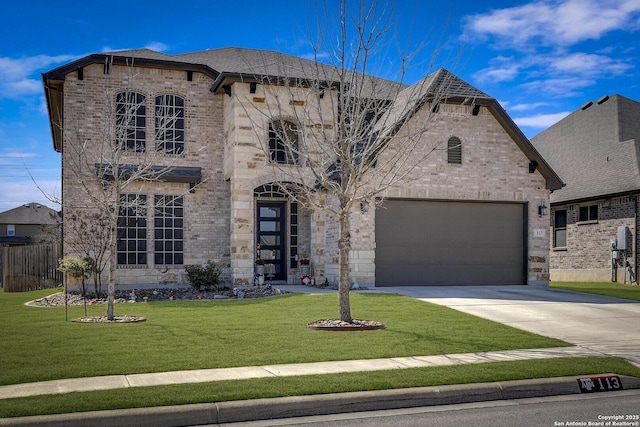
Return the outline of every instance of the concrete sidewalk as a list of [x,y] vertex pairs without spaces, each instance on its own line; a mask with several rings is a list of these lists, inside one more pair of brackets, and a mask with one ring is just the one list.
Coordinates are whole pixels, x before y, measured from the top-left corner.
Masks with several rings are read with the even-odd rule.
[[603,354],[595,351],[578,347],[562,347],[557,348],[502,351],[429,356],[401,357],[396,358],[356,360],[259,366],[149,373],[143,374],[117,375],[56,380],[0,386],[0,399],[89,391],[177,384],[209,382],[257,378],[280,377],[386,370],[493,362],[552,358],[602,356]]

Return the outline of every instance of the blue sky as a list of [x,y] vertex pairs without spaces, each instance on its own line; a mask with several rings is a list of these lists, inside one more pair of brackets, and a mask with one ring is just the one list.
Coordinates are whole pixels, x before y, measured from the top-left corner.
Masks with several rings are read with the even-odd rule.
[[[434,69],[429,66],[434,49],[441,47],[433,65],[444,67],[498,100],[528,137],[532,137],[589,101],[594,101],[605,95],[619,94],[640,101],[640,0],[397,0],[390,33],[394,44],[375,64],[376,74],[387,77],[399,62],[394,51],[424,48],[412,61],[406,83],[413,83]],[[0,28],[0,187],[0,212],[33,201],[57,207],[45,199],[30,179],[30,173],[45,191],[59,195],[60,155],[53,151],[40,74],[90,53],[145,47],[172,54],[231,46],[275,50],[305,57],[313,52],[307,36],[314,13],[314,1],[288,0],[225,2],[194,0],[184,2],[128,0],[93,1],[79,0],[23,0],[2,2],[3,24]],[[338,0],[326,0],[328,10],[336,9]]]

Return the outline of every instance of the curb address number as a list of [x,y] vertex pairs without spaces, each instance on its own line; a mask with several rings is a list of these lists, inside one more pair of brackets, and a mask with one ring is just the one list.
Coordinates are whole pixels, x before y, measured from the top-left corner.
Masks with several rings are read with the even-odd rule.
[[622,390],[623,388],[620,378],[616,375],[611,375],[607,376],[602,376],[583,378],[577,378],[581,393],[586,393],[601,392]]

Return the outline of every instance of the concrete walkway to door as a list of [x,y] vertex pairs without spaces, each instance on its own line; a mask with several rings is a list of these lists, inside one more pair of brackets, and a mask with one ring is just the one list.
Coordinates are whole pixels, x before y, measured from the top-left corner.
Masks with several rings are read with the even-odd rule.
[[532,286],[441,286],[439,287],[408,287],[374,288],[378,292],[397,293],[451,308],[538,334],[563,340],[580,347],[612,356],[622,357],[640,367],[640,302],[589,294]]

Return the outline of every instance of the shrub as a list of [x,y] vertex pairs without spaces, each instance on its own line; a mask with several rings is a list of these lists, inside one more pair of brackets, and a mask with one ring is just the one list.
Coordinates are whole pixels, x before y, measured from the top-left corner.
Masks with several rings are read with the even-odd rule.
[[220,271],[217,265],[211,261],[207,261],[207,263],[203,265],[187,265],[185,268],[189,281],[194,288],[200,290],[207,290],[212,289],[217,290],[220,282]]

